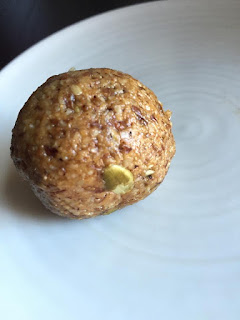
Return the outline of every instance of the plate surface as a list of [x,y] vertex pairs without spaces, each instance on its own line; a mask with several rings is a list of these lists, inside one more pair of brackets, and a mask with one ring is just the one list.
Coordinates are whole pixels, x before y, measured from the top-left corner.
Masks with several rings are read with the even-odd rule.
[[[203,1],[172,0],[139,5],[103,14],[76,24],[57,33],[29,49],[0,72],[0,312],[0,319],[48,320],[53,319],[88,319],[121,320],[125,319],[206,320],[218,319],[239,320],[240,314],[240,101],[240,1],[229,0]],[[48,213],[16,174],[9,155],[11,131],[19,111],[30,94],[51,75],[66,71],[73,66],[79,69],[94,67],[109,67],[130,73],[152,89],[167,108],[173,111],[173,129],[176,141],[177,152],[165,181],[151,196],[135,205],[110,215],[83,221],[69,221]]]

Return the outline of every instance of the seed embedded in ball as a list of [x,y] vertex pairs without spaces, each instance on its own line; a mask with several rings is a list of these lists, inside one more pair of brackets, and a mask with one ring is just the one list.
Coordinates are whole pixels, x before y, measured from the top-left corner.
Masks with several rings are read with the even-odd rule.
[[105,168],[103,175],[103,180],[104,178],[106,188],[108,191],[112,191],[117,194],[124,194],[131,190],[133,188],[134,182],[133,176],[131,172],[127,169],[121,166],[117,165],[110,165],[109,167]]

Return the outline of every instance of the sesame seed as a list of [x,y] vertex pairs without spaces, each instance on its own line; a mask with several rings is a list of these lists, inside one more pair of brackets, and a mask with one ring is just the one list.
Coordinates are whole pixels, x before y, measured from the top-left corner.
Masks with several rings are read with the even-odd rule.
[[68,108],[67,107],[66,114],[68,115],[72,113],[74,111],[72,109]]
[[146,176],[152,175],[155,171],[151,170],[147,170],[146,172]]

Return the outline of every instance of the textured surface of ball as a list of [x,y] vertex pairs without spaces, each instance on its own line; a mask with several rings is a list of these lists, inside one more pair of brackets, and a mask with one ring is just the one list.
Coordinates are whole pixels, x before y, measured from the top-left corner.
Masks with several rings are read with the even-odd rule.
[[109,213],[123,207],[134,203],[148,196],[163,180],[168,170],[171,160],[175,153],[175,144],[171,128],[170,111],[165,112],[154,93],[140,82],[129,75],[118,71],[103,68],[67,72],[50,78],[34,92],[19,113],[12,135],[11,155],[17,169],[24,179],[28,180],[35,194],[39,197],[43,204],[53,212],[66,217],[81,219]]

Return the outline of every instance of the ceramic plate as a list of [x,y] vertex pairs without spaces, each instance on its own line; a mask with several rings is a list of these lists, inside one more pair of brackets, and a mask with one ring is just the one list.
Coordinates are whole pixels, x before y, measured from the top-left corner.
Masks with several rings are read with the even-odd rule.
[[[128,7],[97,16],[69,27],[49,37],[22,54],[1,71],[0,76],[0,297],[0,318],[6,320],[20,319],[29,320],[67,319],[130,320],[162,319],[169,320],[240,320],[240,100],[240,0],[180,1],[169,0]],[[82,69],[92,67],[108,67],[121,70],[134,76],[152,89],[166,107],[173,111],[172,119],[177,151],[166,178],[158,190],[142,202],[109,215],[83,221],[72,221],[55,216],[47,211],[19,178],[12,164],[9,154],[11,131],[19,111],[30,94],[51,75],[66,71],[72,67]]]

